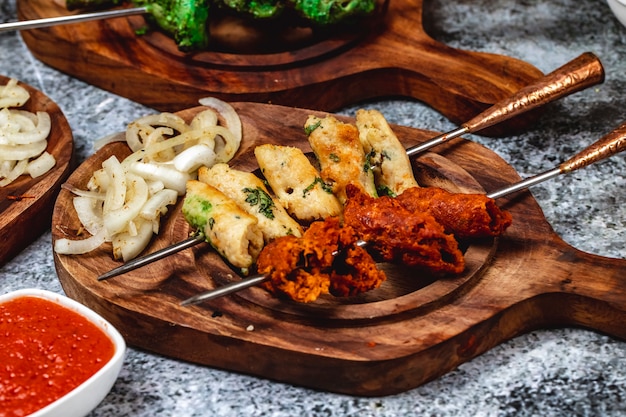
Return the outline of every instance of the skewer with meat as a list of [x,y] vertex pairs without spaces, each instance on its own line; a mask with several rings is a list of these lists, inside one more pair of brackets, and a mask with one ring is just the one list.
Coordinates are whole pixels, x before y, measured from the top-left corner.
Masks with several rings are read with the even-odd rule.
[[444,227],[440,225],[434,217],[426,212],[412,212],[403,207],[395,198],[387,196],[376,198],[367,195],[357,186],[350,184],[345,188],[348,198],[344,211],[344,224],[353,228],[361,239],[369,243],[369,247],[373,249],[384,261],[393,262],[399,262],[410,267],[418,267],[434,274],[458,274],[464,270],[465,264],[463,255],[454,236],[445,232]]
[[430,213],[445,229],[447,233],[451,233],[459,239],[470,238],[477,238],[501,235],[512,224],[512,218],[509,212],[500,209],[496,204],[494,199],[482,194],[452,193],[438,187],[413,187],[407,189],[396,197],[397,202],[410,212]]
[[264,288],[274,294],[292,299],[299,302],[313,302],[321,295],[329,293],[336,296],[348,296],[371,290],[380,286],[386,278],[384,272],[377,269],[375,261],[366,250],[357,245],[358,239],[354,230],[349,227],[342,227],[338,218],[334,217],[312,223],[301,238],[290,236],[278,238],[264,247],[257,260],[257,271],[267,276],[268,280],[263,283]]

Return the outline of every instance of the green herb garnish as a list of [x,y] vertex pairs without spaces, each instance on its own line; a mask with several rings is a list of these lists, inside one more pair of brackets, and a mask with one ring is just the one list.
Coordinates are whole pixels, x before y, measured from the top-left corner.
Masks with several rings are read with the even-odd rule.
[[318,120],[317,122],[311,125],[306,126],[305,128],[305,132],[307,136],[309,135],[316,129],[321,125],[321,120]]
[[305,198],[309,191],[310,192],[315,186],[315,185],[319,183],[323,190],[328,193],[332,193],[332,188],[329,184],[325,183],[321,177],[316,177],[314,181],[308,186],[303,190],[303,197]]
[[258,206],[259,212],[269,219],[274,219],[274,215],[273,211],[274,203],[270,196],[262,189],[259,187],[253,188],[244,188],[243,192],[247,194],[246,200],[245,201],[252,206]]

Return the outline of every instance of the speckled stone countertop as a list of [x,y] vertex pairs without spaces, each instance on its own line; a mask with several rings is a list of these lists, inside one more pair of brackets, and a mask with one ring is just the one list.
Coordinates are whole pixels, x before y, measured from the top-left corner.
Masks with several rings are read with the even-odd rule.
[[[118,382],[91,416],[397,416],[418,415],[441,416],[595,416],[626,415],[626,342],[585,329],[560,328],[535,331],[502,344],[436,380],[402,394],[379,398],[361,398],[325,393],[177,361],[130,349]],[[472,135],[473,139],[494,150],[524,177],[548,170],[626,120],[626,29],[618,23],[603,0],[528,0],[521,2],[499,0],[424,1],[424,26],[434,38],[456,48],[507,55],[527,61],[547,73],[588,50],[599,56],[607,71],[606,83],[566,98],[549,107],[539,121],[522,134],[502,140]],[[553,228],[568,244],[587,252],[614,258],[626,258],[626,162],[624,154],[572,174],[535,187],[531,189]],[[0,38],[0,74],[17,78],[41,90],[61,106],[73,130],[78,156],[81,160],[93,153],[92,140],[123,129],[129,121],[153,111],[55,71],[33,58],[17,33],[1,33]],[[28,286],[63,292],[55,272],[51,252],[51,235],[46,233],[0,270],[0,294]],[[341,111],[351,115],[357,107],[378,107],[392,123],[446,132],[453,127],[444,117],[417,102],[400,100],[386,100],[355,105]],[[0,0],[0,22],[16,19],[14,0]]]

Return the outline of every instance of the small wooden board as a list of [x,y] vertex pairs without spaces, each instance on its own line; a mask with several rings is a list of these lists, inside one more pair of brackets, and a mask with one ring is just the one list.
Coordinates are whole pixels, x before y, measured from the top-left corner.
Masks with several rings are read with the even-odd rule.
[[[212,28],[214,42],[208,51],[185,54],[180,52],[173,41],[156,30],[141,36],[135,34],[136,29],[147,26],[142,16],[23,31],[22,37],[34,55],[46,64],[87,82],[161,111],[173,111],[196,106],[200,97],[214,96],[227,101],[251,101],[331,111],[371,98],[402,96],[417,99],[431,106],[457,124],[467,121],[484,109],[543,75],[538,69],[528,63],[505,56],[454,49],[432,39],[422,26],[422,0],[391,0],[386,11],[378,16],[374,23],[331,34],[314,33],[291,37],[281,32],[271,34],[241,22],[223,22]],[[22,20],[67,15],[65,8],[50,0],[17,0],[18,17]],[[482,133],[501,133],[525,126],[535,116],[528,114]]]
[[[416,387],[451,370],[458,365],[523,332],[544,326],[580,325],[625,338],[626,302],[626,261],[590,255],[570,247],[555,235],[529,192],[523,192],[498,202],[512,213],[515,222],[499,240],[472,241],[465,253],[469,266],[463,275],[435,280],[411,270],[387,267],[390,276],[380,289],[357,297],[344,299],[325,297],[310,305],[275,299],[259,287],[195,306],[181,307],[179,303],[190,296],[240,278],[206,245],[200,245],[108,281],[97,281],[98,276],[120,264],[112,260],[110,246],[82,256],[54,256],[58,274],[65,293],[97,311],[117,327],[130,345],[183,360],[333,392],[370,396],[393,394]],[[514,170],[494,153],[475,143],[460,139],[441,146],[413,161],[417,176],[425,183],[463,190],[495,190],[520,180]],[[255,170],[254,147],[264,143],[280,143],[311,151],[302,127],[310,111],[279,106],[250,103],[233,103],[242,120],[244,136],[240,151],[230,164],[238,169]],[[61,190],[53,215],[53,240],[72,234],[79,228],[68,191]],[[151,252],[184,239],[190,231],[177,206],[165,220],[160,233],[146,251]],[[125,144],[109,144],[80,166],[67,181],[82,188],[92,173],[112,153],[123,159],[129,152]],[[394,130],[405,145],[410,146],[432,137],[434,133],[395,125]],[[198,109],[188,109],[179,114],[188,119]]]
[[[48,140],[48,146],[46,150],[56,158],[56,164],[54,168],[43,176],[34,179],[27,175],[23,175],[6,187],[0,187],[0,265],[6,263],[33,241],[45,230],[49,228],[54,202],[63,182],[70,173],[73,154],[73,136],[68,123],[59,107],[49,98],[33,87],[19,83],[30,92],[30,99],[21,109],[32,112],[41,111],[48,112],[51,118],[52,128]],[[10,79],[0,75],[0,85],[6,85]]]

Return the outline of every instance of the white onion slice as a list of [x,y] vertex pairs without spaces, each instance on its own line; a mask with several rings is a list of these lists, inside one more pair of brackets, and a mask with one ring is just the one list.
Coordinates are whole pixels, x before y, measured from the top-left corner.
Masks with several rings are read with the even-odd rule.
[[18,85],[16,79],[10,79],[5,86],[0,86],[0,107],[20,107],[24,105],[29,99],[30,95],[27,90],[23,87]]
[[[65,187],[78,196],[73,201],[83,227],[95,236],[104,234],[104,241],[112,241],[114,258],[127,261],[139,255],[150,242],[152,235],[159,232],[161,217],[167,213],[169,206],[176,203],[179,195],[184,195],[188,181],[197,177],[197,169],[201,166],[211,166],[218,162],[228,162],[239,149],[242,134],[241,121],[232,107],[225,102],[208,99],[209,107],[215,108],[200,111],[188,125],[179,116],[169,113],[162,113],[143,117],[130,123],[125,134],[113,134],[94,143],[97,149],[111,142],[125,140],[133,153],[120,162],[115,155],[104,161],[101,169],[95,170],[87,185],[88,190],[78,190],[70,186]],[[58,249],[77,253],[95,242],[91,237],[86,243],[68,243],[62,240]],[[15,126],[24,126],[31,123],[25,118]],[[226,127],[219,125],[220,120],[225,122]],[[71,245],[71,249],[64,248],[63,245]]]
[[206,166],[210,167],[214,165],[216,161],[216,155],[212,148],[204,144],[198,144],[186,149],[178,154],[173,160],[173,164],[177,170],[188,173],[198,170],[201,166]]
[[[37,122],[32,130],[29,126],[20,126],[19,131],[8,131],[0,132],[0,144],[5,145],[25,145],[46,140],[49,135],[51,128],[51,120],[49,114],[45,112],[37,112]],[[26,130],[22,128],[26,127]]]
[[121,233],[117,235],[112,239],[113,253],[114,258],[126,262],[138,256],[149,243],[153,234],[153,229],[152,222],[148,221],[138,223],[136,233],[133,237],[128,233]]
[[3,179],[0,180],[0,186],[5,186],[16,180],[20,176],[25,173],[28,163],[28,159],[22,159],[15,164],[10,172],[6,173]]
[[104,210],[104,213],[111,211],[120,209],[123,206],[126,199],[126,191],[127,187],[126,182],[126,175],[117,157],[111,156],[102,163],[103,168],[107,175],[109,184],[103,210]]
[[220,153],[220,149],[215,150],[218,155],[218,162],[227,162],[233,157],[240,145],[243,133],[241,120],[235,109],[228,103],[213,97],[206,97],[199,100],[201,105],[213,108],[218,111],[220,115],[224,118],[227,129],[232,133],[232,138],[228,139],[224,136],[224,148]]
[[200,112],[191,120],[190,126],[192,130],[201,129],[218,125],[218,115],[215,111],[211,109],[207,109]]
[[144,205],[141,210],[139,215],[144,219],[152,221],[158,219],[159,217],[167,212],[167,206],[175,204],[179,195],[175,190],[169,189],[163,189],[153,195]]
[[45,139],[40,141],[27,144],[19,145],[0,145],[0,155],[2,159],[7,160],[20,160],[33,158],[39,156],[42,152],[46,150],[47,146],[47,142]]
[[92,251],[96,249],[106,242],[106,232],[103,227],[102,230],[97,234],[85,239],[73,240],[65,238],[57,239],[54,245],[54,251],[59,254],[69,255],[84,254]]
[[123,206],[117,209],[108,211],[103,210],[103,216],[104,226],[109,236],[113,236],[126,230],[128,225],[134,218],[138,216],[141,209],[148,199],[148,187],[145,180],[140,176],[128,173],[126,177],[126,183],[128,188],[126,193],[127,198]]
[[192,177],[191,175],[177,170],[172,166],[162,164],[152,163],[134,162],[129,166],[129,170],[135,174],[140,176],[150,181],[161,181],[165,186],[167,188],[175,190],[180,195],[185,194],[186,184]]
[[99,150],[108,144],[116,142],[124,142],[126,138],[125,137],[123,133],[114,133],[101,138],[95,141],[94,140],[93,146],[95,150]]
[[73,204],[80,222],[87,231],[92,235],[99,233],[103,229],[102,208],[102,201],[97,200],[86,196],[77,196],[73,198]]
[[56,162],[55,158],[51,154],[47,152],[43,152],[39,157],[29,162],[26,171],[32,178],[36,178],[43,175],[55,166]]

